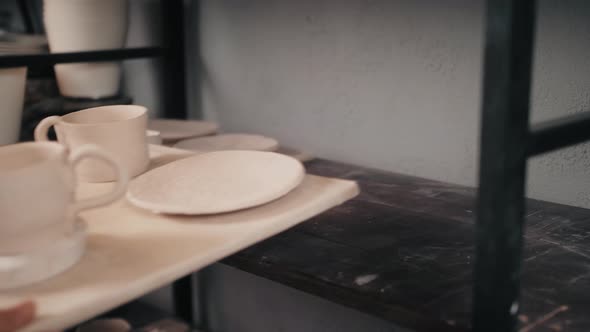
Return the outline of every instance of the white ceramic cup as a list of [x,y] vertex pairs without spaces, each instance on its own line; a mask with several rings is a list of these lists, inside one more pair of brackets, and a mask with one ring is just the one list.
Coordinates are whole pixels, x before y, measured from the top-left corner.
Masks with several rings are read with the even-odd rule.
[[[147,126],[147,110],[144,106],[132,105],[111,105],[91,108],[75,112],[62,116],[53,116],[46,118],[39,123],[35,130],[35,141],[48,141],[47,134],[50,127],[55,125],[58,141],[70,149],[74,149],[87,144],[93,144],[98,146],[113,155],[126,170],[131,177],[141,174],[149,167],[149,160],[146,134]],[[83,181],[94,182],[106,182],[115,180],[116,176],[112,169],[101,163],[88,160],[81,163],[79,167],[79,176]]]
[[0,69],[0,145],[12,144],[17,142],[19,138],[26,82],[27,67],[14,68]]
[[[33,249],[51,242],[51,241],[63,236],[64,232],[72,229],[76,215],[81,211],[109,204],[124,195],[128,181],[128,176],[124,168],[110,155],[96,146],[88,145],[71,150],[66,149],[63,145],[53,142],[29,142],[0,147],[0,254],[12,254]],[[116,175],[116,183],[111,192],[94,197],[76,201],[75,196],[76,182],[75,167],[86,158],[95,158],[106,162]]]
[[[44,0],[44,23],[51,52],[68,52],[115,49],[124,47],[126,40],[128,28],[128,0]],[[63,96],[83,98],[99,98],[117,95],[120,87],[121,67],[120,62],[97,62],[95,63],[60,64],[54,66],[60,92]]]

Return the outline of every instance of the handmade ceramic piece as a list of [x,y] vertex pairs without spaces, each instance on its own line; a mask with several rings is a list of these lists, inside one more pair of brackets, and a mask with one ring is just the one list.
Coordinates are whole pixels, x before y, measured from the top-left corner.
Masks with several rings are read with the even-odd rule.
[[151,119],[148,125],[149,129],[159,131],[161,135],[163,142],[167,144],[175,143],[183,139],[211,135],[217,132],[218,128],[218,125],[214,123],[205,121],[187,120],[161,119]]
[[0,99],[1,103],[0,112],[0,145],[12,144],[18,142],[21,125],[22,112],[24,99],[27,70],[26,66],[17,68],[0,69]]
[[45,280],[59,274],[72,266],[79,261],[85,251],[86,241],[86,226],[83,221],[78,220],[70,231],[66,233],[62,232],[59,237],[53,239],[53,241],[35,249],[27,252],[4,255],[0,253],[0,290],[4,290],[18,288]]
[[162,143],[162,139],[159,131],[151,130],[148,129],[146,132],[147,142],[148,144],[161,145]]
[[302,163],[292,158],[271,152],[249,151],[220,151],[202,154],[177,161],[152,170],[138,177],[130,184],[127,197],[130,202],[139,207],[158,213],[193,215],[222,213],[249,208],[267,203],[283,196],[300,184],[305,173]]
[[[51,116],[41,121],[35,130],[35,141],[46,141],[49,128],[55,125],[58,141],[71,149],[88,144],[95,144],[112,154],[124,167],[130,176],[135,176],[143,172],[147,169],[149,162],[146,133],[147,127],[147,110],[144,106],[130,105],[114,105],[91,108],[68,114],[64,116]],[[82,180],[90,182],[103,182],[112,181],[116,178],[112,169],[103,164],[92,161],[85,161],[80,164],[79,173]]]
[[187,150],[207,152],[212,151],[235,150],[275,151],[279,147],[278,143],[275,139],[259,135],[249,134],[221,134],[219,135],[195,138],[181,141],[175,144],[174,147]]
[[[44,23],[47,34],[49,46],[52,53],[116,49],[124,47],[127,35],[128,25],[128,0],[44,0]],[[99,98],[117,95],[119,90],[121,74],[121,65],[117,62],[95,62],[91,63],[61,64],[55,65],[55,72],[60,92],[63,96],[83,98]]]
[[[0,185],[2,189],[0,197],[0,255],[30,251],[53,242],[65,232],[69,232],[75,216],[81,211],[109,204],[124,195],[128,179],[125,170],[111,157],[97,147],[88,145],[70,151],[60,144],[52,142],[29,142],[0,147]],[[89,158],[101,160],[107,163],[117,175],[117,182],[112,191],[76,202],[74,196],[76,185],[74,169],[83,159]]]

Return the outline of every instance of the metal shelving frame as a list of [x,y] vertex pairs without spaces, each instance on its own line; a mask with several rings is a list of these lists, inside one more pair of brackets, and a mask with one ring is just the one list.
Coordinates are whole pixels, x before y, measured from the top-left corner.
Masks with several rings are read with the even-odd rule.
[[[480,153],[480,165],[476,235],[476,262],[474,270],[473,331],[516,331],[519,308],[519,297],[524,225],[526,167],[528,158],[590,139],[590,111],[533,126],[529,125],[530,96],[536,9],[536,0],[487,0],[486,27]],[[12,56],[0,56],[0,67],[31,66],[49,66],[57,63],[107,61],[154,57],[161,57],[163,61],[164,83],[164,117],[183,119],[187,117],[187,103],[183,0],[161,0],[163,36],[167,44],[162,47],[152,47],[70,53]],[[174,303],[178,316],[194,324],[194,298],[192,278],[188,276],[175,282],[173,286]]]
[[473,331],[516,331],[520,305],[519,300],[524,224],[526,171],[527,161],[530,157],[582,142],[590,139],[590,111],[530,126],[529,118],[536,8],[536,0],[488,0],[486,30],[483,90],[477,224],[476,229],[476,254],[473,313]]

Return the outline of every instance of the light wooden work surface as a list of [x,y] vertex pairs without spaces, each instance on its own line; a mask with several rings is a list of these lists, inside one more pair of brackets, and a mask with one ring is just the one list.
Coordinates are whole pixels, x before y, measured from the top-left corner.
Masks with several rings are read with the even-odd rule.
[[[59,276],[29,287],[0,293],[0,308],[21,299],[29,298],[37,301],[39,312],[37,320],[23,331],[59,330],[79,323],[145,294],[262,240],[272,236],[357,195],[359,190],[357,184],[352,181],[306,175],[302,184],[286,196],[261,207],[228,214],[199,217],[179,217],[158,215],[136,208],[123,199],[111,206],[82,213],[82,219],[87,222],[89,231],[87,251],[80,262]],[[153,165],[161,165],[176,159],[192,155],[181,150],[151,146]],[[80,189],[80,196],[91,196],[110,189],[111,184],[83,184]]]

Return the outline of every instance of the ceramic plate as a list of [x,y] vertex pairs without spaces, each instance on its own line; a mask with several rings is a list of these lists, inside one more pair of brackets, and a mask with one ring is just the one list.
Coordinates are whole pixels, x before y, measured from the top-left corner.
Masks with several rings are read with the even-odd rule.
[[156,119],[149,120],[148,128],[152,130],[159,131],[161,137],[164,142],[175,142],[184,139],[210,135],[216,133],[218,129],[218,125],[211,122],[191,120]]
[[270,202],[283,196],[299,185],[303,179],[305,172],[301,163],[293,158],[273,152],[249,151],[216,151],[182,159],[152,170],[134,179],[129,186],[127,197],[132,204],[157,213],[191,215],[212,214],[229,212],[253,207]]
[[275,151],[278,149],[278,143],[275,139],[259,135],[247,134],[221,134],[213,136],[202,137],[185,140],[175,144],[174,147],[187,150],[196,151],[201,151],[205,152],[210,151],[235,150]]

